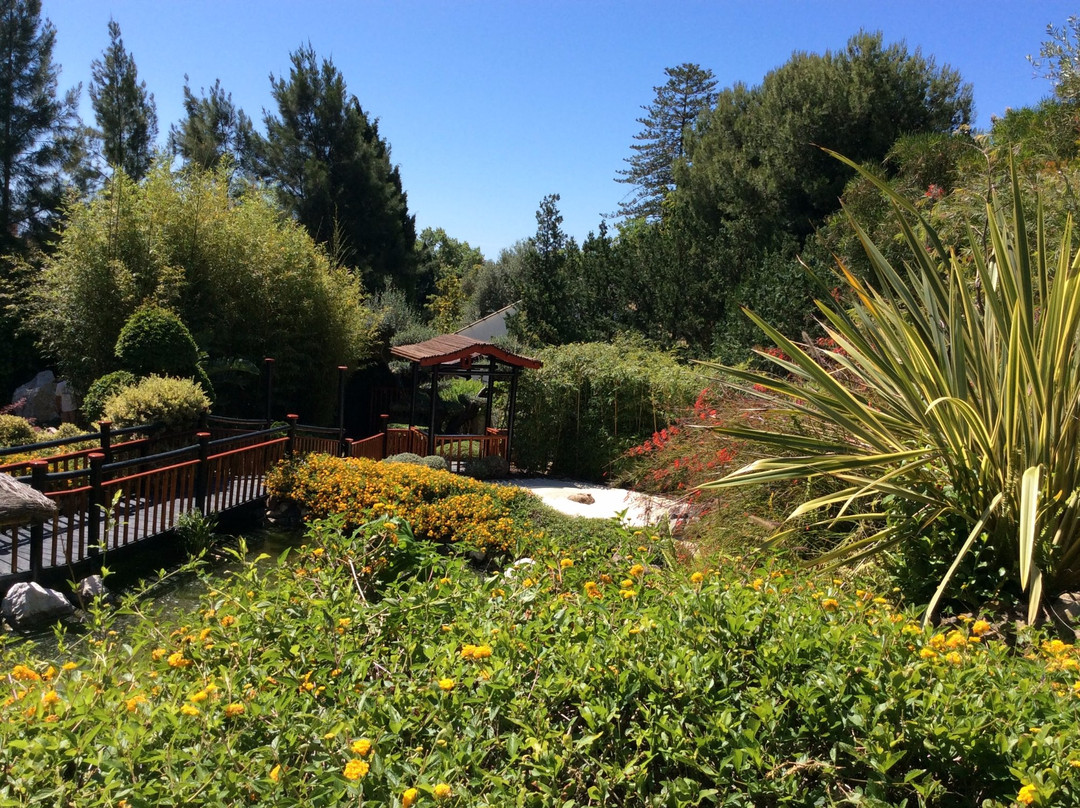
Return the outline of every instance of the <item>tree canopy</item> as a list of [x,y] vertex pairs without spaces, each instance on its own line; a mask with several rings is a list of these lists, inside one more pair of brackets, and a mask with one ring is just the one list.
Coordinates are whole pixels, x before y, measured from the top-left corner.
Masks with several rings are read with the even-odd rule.
[[158,128],[153,94],[147,92],[145,82],[139,80],[134,57],[124,47],[119,24],[111,19],[108,26],[110,41],[101,58],[92,62],[92,77],[89,92],[97,123],[103,156],[110,166],[119,167],[135,180],[141,179],[149,169],[152,160]]
[[325,244],[344,263],[357,269],[368,289],[377,288],[388,278],[411,290],[416,266],[414,217],[409,214],[398,168],[390,163],[390,146],[379,134],[377,120],[370,119],[355,96],[348,93],[343,75],[328,58],[319,61],[311,45],[292,52],[289,78],[271,76],[272,92],[278,110],[264,113],[266,136],[258,138],[259,174],[274,187],[283,206],[321,243]]
[[233,104],[231,93],[226,93],[217,79],[208,93],[197,97],[192,91],[185,76],[183,104],[186,118],[169,128],[169,150],[188,163],[206,169],[215,168],[227,155],[243,173],[249,173],[255,134],[251,119]]

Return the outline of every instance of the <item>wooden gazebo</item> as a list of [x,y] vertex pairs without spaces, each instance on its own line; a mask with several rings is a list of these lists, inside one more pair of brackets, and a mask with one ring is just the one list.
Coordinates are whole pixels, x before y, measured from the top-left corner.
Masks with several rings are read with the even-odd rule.
[[[417,397],[422,369],[429,372],[431,399],[427,434],[428,454],[436,453],[438,385],[439,378],[445,376],[473,377],[479,376],[485,379],[488,393],[485,408],[484,437],[494,433],[492,426],[493,388],[496,381],[509,381],[510,385],[504,449],[505,457],[509,461],[512,447],[518,382],[521,371],[526,368],[537,369],[543,366],[539,360],[509,352],[491,343],[456,334],[447,334],[419,343],[391,348],[391,355],[412,362],[412,395],[410,409],[410,429],[416,424]],[[470,436],[455,434],[454,438],[466,438]]]

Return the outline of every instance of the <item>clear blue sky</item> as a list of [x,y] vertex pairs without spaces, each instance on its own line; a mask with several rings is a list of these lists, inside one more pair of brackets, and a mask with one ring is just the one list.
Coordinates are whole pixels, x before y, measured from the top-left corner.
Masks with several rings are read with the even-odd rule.
[[544,194],[560,193],[565,230],[580,241],[624,197],[627,187],[613,181],[639,127],[640,106],[649,103],[666,67],[693,61],[714,71],[721,87],[740,81],[754,85],[797,50],[815,52],[840,48],[861,28],[883,32],[886,42],[901,41],[957,69],[974,87],[978,127],[987,128],[991,115],[1039,101],[1051,91],[1047,81],[1035,78],[1025,56],[1037,54],[1048,23],[1060,25],[1078,8],[1060,0],[940,0],[933,2],[750,0],[743,2],[536,0],[387,0],[374,1],[286,0],[43,0],[43,11],[57,27],[56,59],[62,66],[61,86],[83,83],[83,116],[93,120],[86,91],[92,61],[107,46],[110,15],[120,23],[124,41],[156,102],[162,144],[171,125],[180,119],[184,74],[196,92],[217,80],[261,127],[263,109],[271,106],[269,74],[288,74],[289,52],[310,41],[319,57],[331,57],[366,111],[380,120],[380,132],[390,143],[418,228],[437,227],[482,249],[487,257],[535,232],[535,212]]

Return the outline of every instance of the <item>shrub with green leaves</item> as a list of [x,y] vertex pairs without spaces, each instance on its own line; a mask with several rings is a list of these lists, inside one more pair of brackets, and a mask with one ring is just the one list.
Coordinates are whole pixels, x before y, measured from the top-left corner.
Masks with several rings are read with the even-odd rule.
[[524,470],[583,479],[600,479],[622,452],[668,424],[695,400],[705,381],[699,371],[679,364],[670,354],[648,349],[641,342],[623,337],[611,343],[578,343],[544,349],[536,355],[544,362],[543,368],[522,373],[518,396],[518,415],[514,435],[514,463]]
[[106,401],[121,390],[135,384],[137,380],[134,374],[125,370],[109,372],[95,380],[90,384],[84,397],[81,410],[84,418],[89,422],[94,422],[103,418]]
[[193,377],[198,369],[199,350],[189,330],[175,313],[162,307],[150,304],[140,308],[128,318],[121,330],[116,342],[115,351],[116,358],[124,369],[138,376],[158,375],[182,377]]
[[0,447],[7,447],[27,445],[37,442],[36,432],[30,422],[24,418],[9,414],[0,414]]
[[209,411],[210,402],[200,385],[192,380],[156,376],[152,375],[131,386],[122,389],[105,402],[104,414],[117,428],[161,423],[167,432],[178,432],[191,430],[197,427],[202,416]]
[[1071,224],[1056,247],[1046,241],[1041,207],[1036,209],[1035,242],[1029,242],[1027,215],[1014,171],[1011,209],[996,202],[989,207],[988,251],[973,233],[959,250],[945,245],[919,210],[868,171],[863,175],[890,198],[911,258],[899,269],[890,264],[854,221],[876,277],[871,285],[840,266],[839,276],[852,303],[847,309],[830,300],[818,303],[832,347],[799,346],[754,315],[750,315],[787,357],[766,357],[785,374],[779,377],[729,368],[724,371],[764,391],[762,397],[798,414],[799,431],[724,428],[728,434],[759,441],[796,456],[757,460],[710,487],[829,476],[843,483],[841,490],[804,502],[791,515],[820,513],[829,524],[839,517],[869,525],[821,560],[857,559],[888,550],[924,552],[920,537],[927,529],[938,532],[941,577],[926,609],[929,617],[945,594],[961,591],[953,580],[964,565],[1005,570],[1006,581],[1028,594],[1028,620],[1035,620],[1043,596],[1080,588],[1080,467],[1074,455],[1080,436],[1080,257],[1071,253]]

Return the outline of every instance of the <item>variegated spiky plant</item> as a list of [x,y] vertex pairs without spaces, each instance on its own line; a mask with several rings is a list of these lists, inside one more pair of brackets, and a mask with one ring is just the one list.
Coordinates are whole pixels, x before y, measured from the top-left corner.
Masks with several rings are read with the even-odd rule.
[[1011,206],[989,205],[989,246],[969,231],[965,265],[945,246],[915,207],[867,172],[863,174],[889,196],[911,256],[902,268],[892,266],[853,220],[875,273],[869,283],[838,266],[849,302],[845,309],[831,300],[818,302],[823,324],[837,349],[822,351],[795,343],[748,311],[749,315],[788,357],[764,356],[782,369],[784,378],[726,367],[724,372],[767,391],[763,395],[796,410],[804,427],[796,434],[728,428],[727,433],[772,445],[781,456],[759,460],[705,487],[721,487],[828,475],[843,483],[840,490],[802,504],[790,518],[817,513],[823,524],[841,517],[880,527],[846,541],[818,561],[855,560],[888,549],[912,534],[884,521],[883,499],[904,500],[921,526],[958,515],[971,527],[926,610],[929,617],[973,545],[988,547],[1028,596],[1028,620],[1036,618],[1043,594],[1080,588],[1080,459],[1077,449],[1080,432],[1080,254],[1072,254],[1070,221],[1055,252],[1045,241],[1041,203],[1037,205],[1033,244],[1014,170]]

